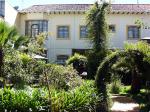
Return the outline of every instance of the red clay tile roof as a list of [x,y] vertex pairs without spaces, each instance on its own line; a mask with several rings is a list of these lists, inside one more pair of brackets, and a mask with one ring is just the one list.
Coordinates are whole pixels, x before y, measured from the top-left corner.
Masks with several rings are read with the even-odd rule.
[[[47,4],[45,5],[34,5],[28,8],[24,9],[19,12],[23,13],[38,12],[47,12],[62,11],[85,11],[89,9],[89,7],[93,4]],[[150,4],[113,4],[111,6],[112,8],[112,12],[150,12]]]

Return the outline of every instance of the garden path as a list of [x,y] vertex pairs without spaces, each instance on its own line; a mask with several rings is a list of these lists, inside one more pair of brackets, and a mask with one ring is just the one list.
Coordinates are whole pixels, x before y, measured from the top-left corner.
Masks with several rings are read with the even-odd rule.
[[132,99],[126,96],[117,95],[113,95],[112,97],[113,103],[113,105],[111,109],[112,112],[139,112],[140,108],[139,110],[139,104],[138,104]]

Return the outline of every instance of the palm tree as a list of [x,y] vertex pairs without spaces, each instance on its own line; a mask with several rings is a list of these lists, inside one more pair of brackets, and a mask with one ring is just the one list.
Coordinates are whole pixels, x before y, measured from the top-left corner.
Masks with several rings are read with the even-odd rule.
[[20,44],[24,43],[22,41],[24,40],[23,36],[20,36],[17,31],[15,27],[13,26],[9,26],[6,22],[2,21],[0,23],[0,74],[3,78],[4,73],[3,75],[3,70],[4,62],[3,64],[4,60],[4,52],[3,52],[5,47],[8,46],[6,47],[10,46],[9,47],[17,48],[21,45]]

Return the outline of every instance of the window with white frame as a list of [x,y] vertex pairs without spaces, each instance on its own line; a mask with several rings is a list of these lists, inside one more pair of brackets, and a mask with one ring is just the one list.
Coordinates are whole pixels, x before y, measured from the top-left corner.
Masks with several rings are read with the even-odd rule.
[[64,39],[69,38],[69,26],[58,26],[57,29],[57,38],[61,38]]
[[25,34],[29,36],[34,37],[38,35],[40,34],[38,33],[47,32],[48,30],[48,21],[46,20],[28,20],[27,22],[26,20],[25,33]]
[[140,27],[138,26],[128,26],[127,29],[127,38],[130,39],[139,39],[140,37]]
[[60,64],[65,64],[65,63],[69,56],[67,55],[57,55],[57,63]]
[[88,37],[88,33],[87,26],[80,26],[80,38],[87,38]]

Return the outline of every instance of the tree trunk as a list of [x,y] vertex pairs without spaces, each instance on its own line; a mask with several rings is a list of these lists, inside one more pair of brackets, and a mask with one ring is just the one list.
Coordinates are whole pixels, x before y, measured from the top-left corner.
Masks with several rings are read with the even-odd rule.
[[132,93],[135,94],[139,93],[141,88],[140,81],[140,77],[138,75],[137,71],[134,69],[132,72],[132,77],[131,90]]

